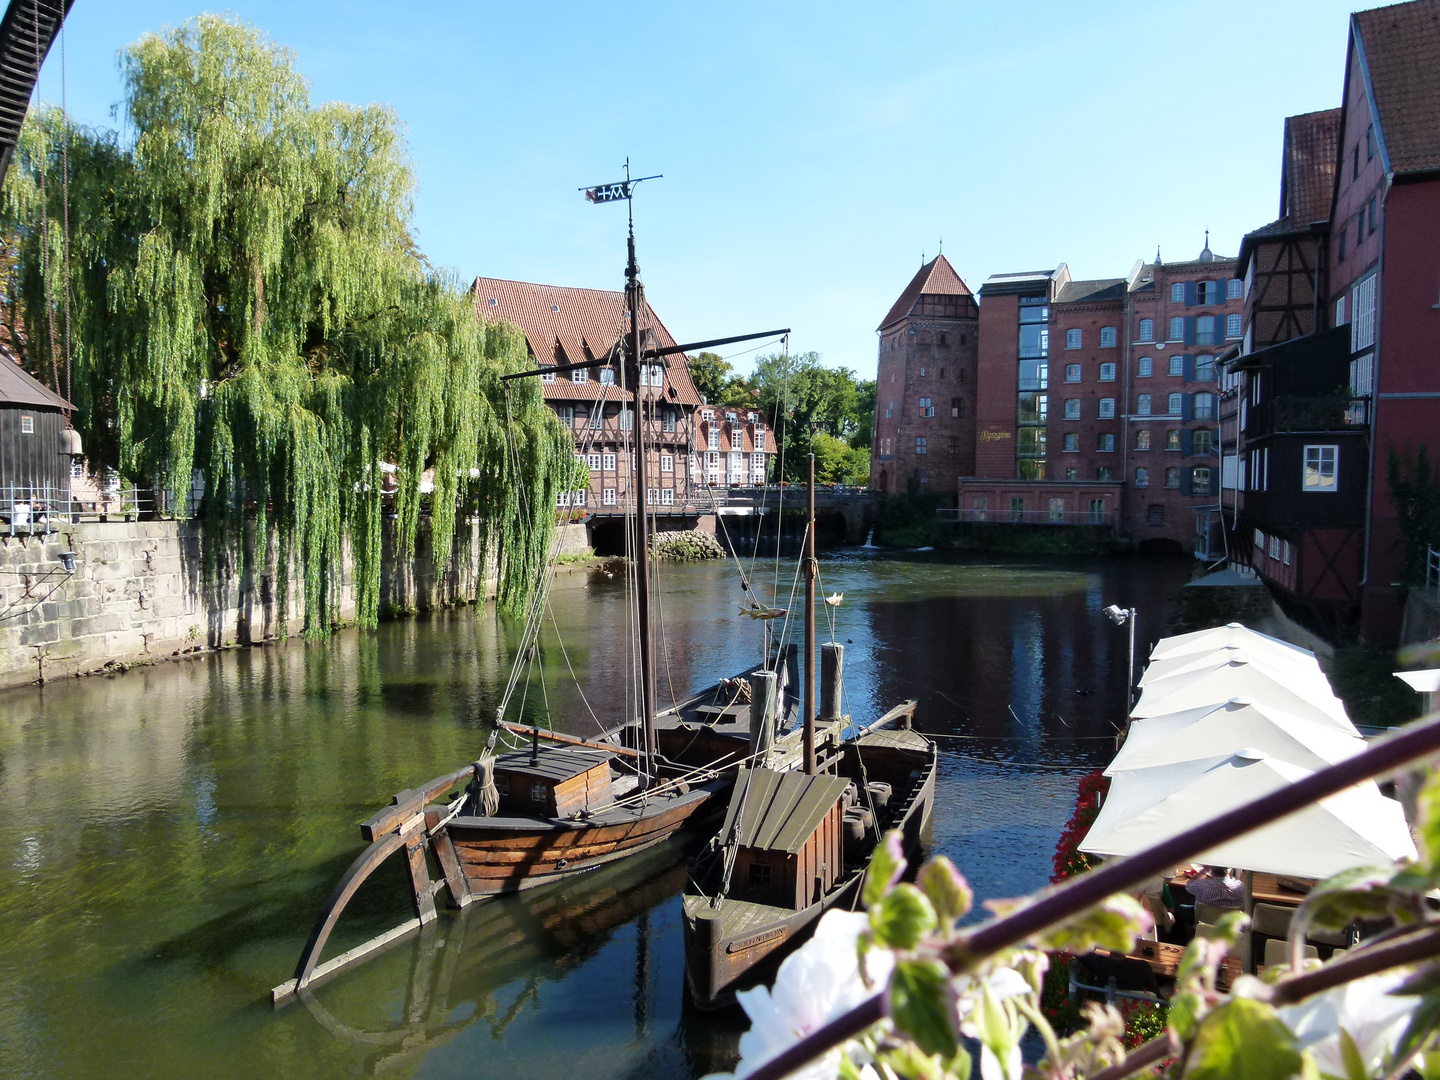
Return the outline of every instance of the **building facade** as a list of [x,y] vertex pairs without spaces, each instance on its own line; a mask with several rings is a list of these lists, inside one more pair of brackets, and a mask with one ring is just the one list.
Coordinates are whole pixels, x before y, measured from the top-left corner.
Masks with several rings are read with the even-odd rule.
[[[510,323],[520,329],[537,367],[610,360],[595,368],[540,376],[544,400],[573,434],[577,457],[589,469],[590,487],[561,497],[561,504],[596,519],[619,518],[633,505],[633,457],[637,394],[649,419],[646,431],[648,506],[672,527],[689,527],[712,512],[727,487],[763,483],[769,474],[765,462],[776,452],[768,427],[758,414],[708,407],[694,386],[683,353],[665,357],[641,369],[641,387],[622,389],[616,358],[629,321],[622,291],[560,287],[479,277],[472,286],[477,312],[482,321]],[[666,348],[678,344],[647,303],[642,315],[645,348]]]
[[973,294],[942,254],[922,266],[877,328],[879,344],[875,425],[871,467],[872,487],[885,494],[895,494],[911,483],[948,501],[953,499],[957,479],[974,471],[975,454],[976,361],[978,342],[978,308]]

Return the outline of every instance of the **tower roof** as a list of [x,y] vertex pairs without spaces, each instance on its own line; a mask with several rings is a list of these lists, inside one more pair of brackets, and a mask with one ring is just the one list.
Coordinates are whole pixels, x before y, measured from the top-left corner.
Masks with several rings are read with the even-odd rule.
[[909,315],[922,295],[949,295],[972,296],[971,291],[948,261],[942,254],[922,266],[876,329],[881,330]]

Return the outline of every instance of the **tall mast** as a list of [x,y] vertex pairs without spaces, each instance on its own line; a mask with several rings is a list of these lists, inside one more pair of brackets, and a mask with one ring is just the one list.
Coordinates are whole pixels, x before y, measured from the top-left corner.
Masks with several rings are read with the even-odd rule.
[[804,558],[803,562],[805,585],[805,628],[803,744],[804,770],[806,774],[816,774],[815,729],[816,706],[815,693],[815,583],[817,571],[815,552],[815,459],[812,451],[808,460],[807,521]]
[[642,368],[640,314],[643,304],[643,286],[640,282],[633,225],[633,201],[629,194],[629,169],[627,161],[627,209],[629,214],[628,259],[626,269],[626,298],[629,317],[628,352],[626,370],[634,397],[634,491],[636,511],[636,577],[638,608],[642,724],[647,782],[655,777],[656,771],[654,759],[657,747],[655,724],[653,641],[650,608],[649,524],[647,515],[646,422],[642,385],[650,382],[639,377]]

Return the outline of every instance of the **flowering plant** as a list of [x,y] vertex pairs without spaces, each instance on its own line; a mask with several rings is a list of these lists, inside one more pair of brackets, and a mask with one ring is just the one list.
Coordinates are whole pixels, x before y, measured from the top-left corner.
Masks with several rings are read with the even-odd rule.
[[1102,798],[1109,791],[1110,779],[1098,770],[1081,777],[1078,785],[1076,806],[1059,839],[1053,861],[1051,883],[1057,883],[1081,873],[1095,865],[1090,857],[1077,849],[1098,815]]
[[[1425,1080],[1440,1080],[1440,917],[1427,895],[1440,887],[1440,770],[1431,775],[1418,797],[1418,860],[1376,870],[1347,872],[1317,886],[1292,920],[1292,965],[1269,971],[1265,980],[1242,975],[1228,995],[1219,990],[1218,970],[1245,928],[1245,915],[1235,911],[1201,932],[1182,955],[1167,1010],[1147,1017],[1160,1034],[1136,1047],[1127,1047],[1125,1018],[1114,1006],[1084,1002],[1082,1029],[1062,1036],[1041,1001],[1051,952],[1081,953],[1097,947],[1129,953],[1149,917],[1127,891],[1158,872],[1354,784],[1440,750],[1440,716],[1376,743],[1362,753],[1127,859],[1114,861],[1034,897],[985,904],[996,917],[976,927],[957,928],[973,901],[967,882],[943,856],[926,862],[908,884],[898,834],[889,835],[873,859],[864,886],[865,914],[828,914],[813,939],[783,963],[774,989],[741,995],[754,1027],[742,1041],[738,1077],[767,1080],[791,1074],[823,1080],[971,1080],[977,1057],[981,1080],[1113,1080],[1164,1066],[1169,1080],[1394,1080],[1413,1070]],[[1332,929],[1385,916],[1395,928],[1321,966],[1301,968],[1300,949],[1308,926]],[[1038,1064],[1023,1063],[1020,1042],[1033,1030],[1045,1050]]]

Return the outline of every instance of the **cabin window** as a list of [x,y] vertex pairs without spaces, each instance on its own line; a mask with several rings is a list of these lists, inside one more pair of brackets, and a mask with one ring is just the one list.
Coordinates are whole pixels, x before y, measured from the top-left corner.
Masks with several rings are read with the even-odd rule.
[[32,434],[34,431],[34,416],[22,415],[20,419],[21,429],[22,434]]
[[749,885],[754,888],[767,889],[771,884],[771,866],[764,864],[752,863],[749,867]]
[[535,803],[543,803],[547,801],[548,790],[546,784],[539,782],[532,782],[530,792],[531,801]]

